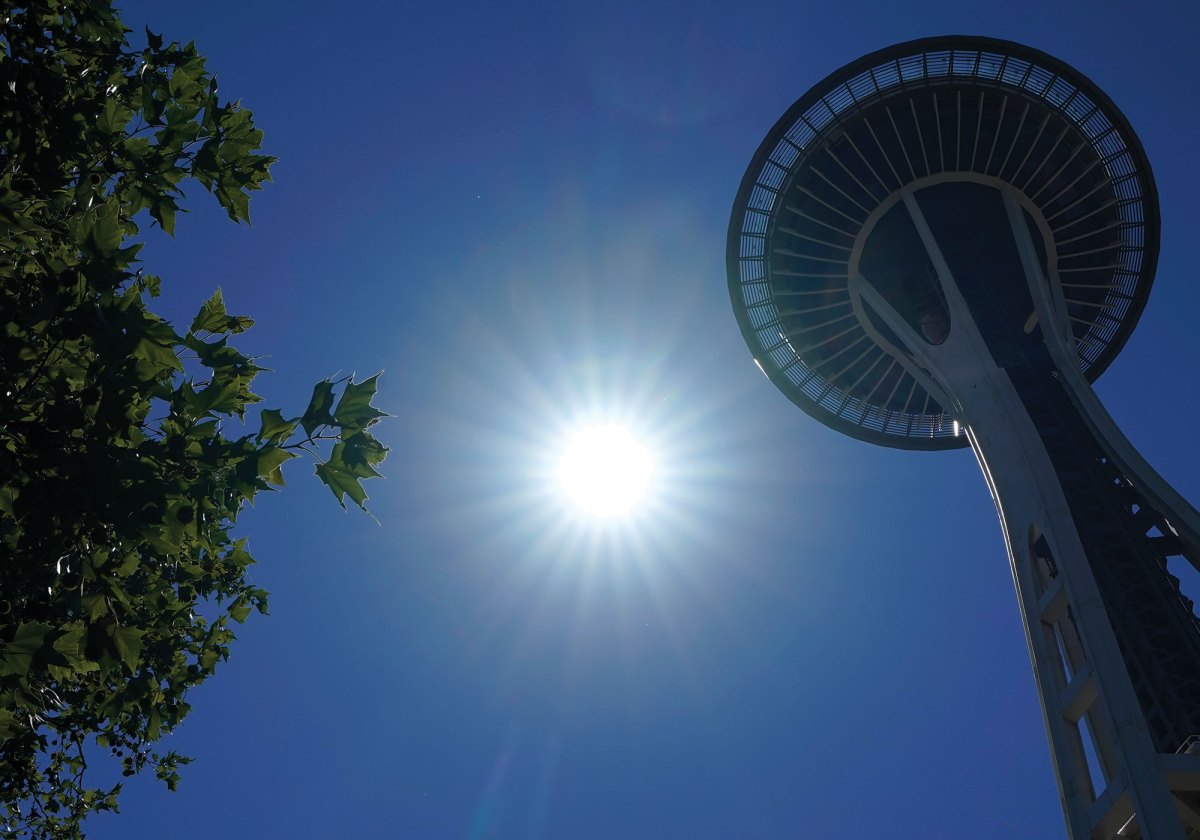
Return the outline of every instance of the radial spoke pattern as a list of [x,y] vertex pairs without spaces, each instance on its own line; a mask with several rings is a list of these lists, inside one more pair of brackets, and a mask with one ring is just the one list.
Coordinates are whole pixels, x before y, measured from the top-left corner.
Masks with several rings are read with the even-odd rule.
[[1011,183],[1035,204],[1050,232],[1045,263],[1061,286],[1082,370],[1093,381],[1119,352],[1145,305],[1157,258],[1158,218],[1154,184],[1141,146],[1121,113],[1092,83],[1052,57],[1011,43],[977,38],[939,38],[902,45],[866,57],[829,77],[794,104],[768,135],[747,171],[734,206],[729,235],[730,293],[745,337],[768,376],[803,409],[845,433],[878,443],[908,448],[947,448],[967,445],[951,419],[914,378],[869,338],[852,307],[847,274],[853,244],[871,213],[900,188],[925,178],[970,173]]

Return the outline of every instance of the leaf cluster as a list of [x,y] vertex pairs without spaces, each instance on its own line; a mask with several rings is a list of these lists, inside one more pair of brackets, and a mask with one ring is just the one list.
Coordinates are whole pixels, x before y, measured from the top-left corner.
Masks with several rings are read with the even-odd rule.
[[273,158],[259,153],[262,136],[248,110],[218,98],[217,84],[193,44],[169,43],[147,31],[145,47],[131,47],[129,33],[106,0],[62,0],[9,6],[0,19],[0,836],[79,837],[87,814],[117,808],[120,785],[93,787],[85,775],[89,763],[110,759],[125,777],[149,768],[173,790],[186,758],[155,746],[188,715],[187,694],[229,656],[234,624],[267,609],[267,593],[248,578],[253,560],[246,542],[232,534],[239,512],[261,492],[283,484],[282,464],[305,453],[340,502],[366,503],[362,480],[374,477],[387,451],[369,431],[383,414],[372,405],[377,379],[319,382],[304,413],[291,419],[278,410],[261,410],[258,433],[234,435],[256,397],[251,384],[263,369],[229,342],[253,324],[249,317],[229,314],[218,289],[183,333],[150,310],[161,281],[139,267],[137,237],[147,221],[172,234],[186,184],[200,184],[236,222],[249,222],[249,195],[267,182]]

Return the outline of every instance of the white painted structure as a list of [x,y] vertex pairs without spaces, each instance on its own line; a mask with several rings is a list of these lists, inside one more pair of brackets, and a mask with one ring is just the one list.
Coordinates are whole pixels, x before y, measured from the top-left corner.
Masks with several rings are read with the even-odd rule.
[[797,407],[845,434],[880,445],[921,450],[973,447],[1002,524],[1070,839],[1200,840],[1200,621],[1168,565],[1189,562],[1200,570],[1200,515],[1147,465],[1113,423],[1089,386],[1119,352],[1145,306],[1156,268],[1159,230],[1157,191],[1143,147],[1117,106],[1082,74],[1052,56],[1018,44],[973,36],[946,36],[895,45],[855,61],[815,85],[780,118],[755,153],[734,201],[727,252],[730,296],[740,328],[760,369]]
[[[1038,209],[1012,186],[975,175],[942,175],[914,183],[885,200],[862,228],[850,259],[850,287],[861,326],[950,411],[972,443],[1002,524],[1064,808],[1073,838],[1139,837],[1172,840],[1200,836],[1200,813],[1174,796],[1173,791],[1200,791],[1200,755],[1160,754],[1154,746],[1070,510],[1042,438],[1005,370],[996,364],[914,195],[924,187],[948,181],[973,181],[1001,191],[1037,317],[1025,322],[1029,333],[1039,323],[1061,380],[1084,420],[1119,463],[1122,474],[1157,502],[1184,543],[1200,548],[1200,517],[1144,462],[1116,427],[1079,371],[1066,319],[1061,282],[1054,270],[1046,278],[1022,213]],[[944,342],[934,345],[923,337],[858,270],[861,253],[876,220],[902,201],[936,270],[949,314],[950,328]],[[862,307],[875,311],[902,343],[898,347],[878,332]],[[1039,536],[1049,544],[1057,575],[1033,553]]]

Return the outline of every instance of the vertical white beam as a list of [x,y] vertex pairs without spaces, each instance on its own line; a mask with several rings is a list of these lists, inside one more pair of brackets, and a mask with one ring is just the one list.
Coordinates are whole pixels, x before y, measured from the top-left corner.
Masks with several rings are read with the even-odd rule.
[[[908,369],[918,368],[923,385],[961,418],[996,504],[1009,554],[1065,813],[1073,840],[1111,837],[1132,817],[1146,840],[1185,840],[1167,780],[1127,671],[1101,595],[1053,463],[1038,430],[1006,372],[996,364],[910,187],[901,195],[941,283],[952,326],[944,343],[935,346],[923,340],[864,277],[852,275],[851,297],[864,299],[895,333],[904,347],[884,347]],[[1065,323],[1065,303],[1055,308],[1015,193],[1004,193],[1009,223],[1048,343],[1063,380],[1081,379]],[[1046,539],[1059,570],[1061,591],[1044,604],[1039,600],[1039,581],[1028,537],[1036,524]],[[1057,598],[1070,607],[1078,633],[1063,633],[1075,678],[1066,685],[1056,641],[1044,631],[1044,616]],[[1093,790],[1077,722],[1086,717],[1108,782],[1102,796]],[[1113,446],[1107,428],[1082,407],[1080,410],[1105,446]],[[1095,399],[1084,381],[1079,399]],[[1061,631],[1066,626],[1062,614],[1057,616]]]

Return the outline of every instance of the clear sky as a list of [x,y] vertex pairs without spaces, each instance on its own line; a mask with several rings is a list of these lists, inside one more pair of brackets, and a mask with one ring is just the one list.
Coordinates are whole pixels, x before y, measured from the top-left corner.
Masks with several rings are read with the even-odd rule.
[[[1153,163],[1162,200],[1163,246],[1157,282],[1139,328],[1097,389],[1135,445],[1189,499],[1200,500],[1198,283],[1190,259],[1197,220],[1195,6],[1182,2],[1004,2],[474,3],[150,2],[124,2],[127,24],[199,44],[228,95],[252,107],[277,164],[274,183],[252,201],[253,228],[232,227],[198,186],[174,241],[153,230],[143,258],[164,280],[164,307],[183,324],[218,284],[232,308],[259,320],[242,345],[270,357],[260,389],[269,404],[300,414],[313,381],[338,372],[386,370],[378,403],[396,416],[378,429],[392,449],[384,481],[367,484],[376,518],[344,512],[298,461],[284,493],[263,498],[242,518],[272,610],[242,626],[231,662],[191,697],[196,711],[167,745],[196,757],[174,796],[151,778],[129,784],[121,815],[92,821],[93,838],[331,837],[580,840],[619,838],[920,838],[924,840],[1041,840],[1065,835],[1001,532],[971,453],[909,453],[873,447],[828,430],[793,406],[756,370],[730,310],[723,257],[730,204],[748,160],[775,119],[816,81],[859,55],[910,38],[958,32],[1018,40],[1062,58],[1101,85],[1130,119]],[[571,426],[610,419],[629,423],[656,454],[660,470],[648,504],[637,515],[599,525],[570,512],[547,471]]]

